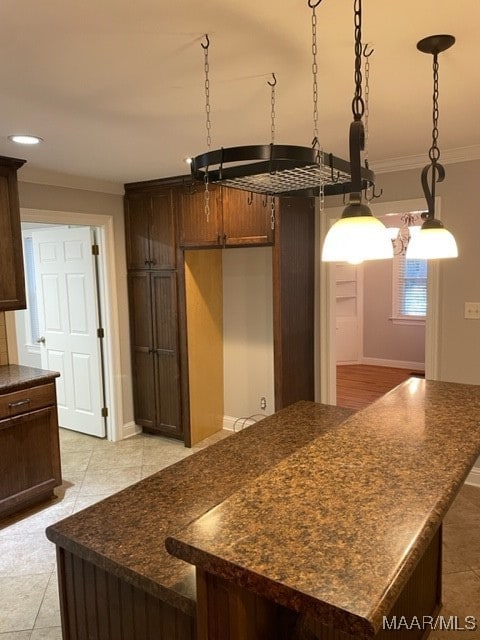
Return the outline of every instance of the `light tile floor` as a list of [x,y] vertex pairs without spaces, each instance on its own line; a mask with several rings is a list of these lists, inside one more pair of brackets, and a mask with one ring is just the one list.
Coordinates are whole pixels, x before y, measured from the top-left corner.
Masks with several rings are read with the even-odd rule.
[[0,522],[0,640],[62,640],[60,621],[55,555],[55,547],[45,536],[46,527],[110,495],[143,478],[182,459],[224,437],[232,432],[222,431],[191,449],[185,448],[181,442],[172,439],[142,434],[116,444],[60,428],[60,436],[63,484],[55,490],[57,499]]
[[[63,485],[56,490],[57,500],[0,523],[0,640],[62,640],[60,622],[54,545],[47,540],[44,533],[47,526],[183,458],[229,434],[223,431],[192,449],[186,449],[180,442],[156,436],[140,435],[116,444],[60,429],[61,441]],[[480,625],[480,489],[465,485],[445,518],[444,535],[444,603],[442,615],[475,616]],[[480,630],[475,632],[457,631],[435,631],[430,637],[436,640],[463,638],[470,640],[480,640]]]

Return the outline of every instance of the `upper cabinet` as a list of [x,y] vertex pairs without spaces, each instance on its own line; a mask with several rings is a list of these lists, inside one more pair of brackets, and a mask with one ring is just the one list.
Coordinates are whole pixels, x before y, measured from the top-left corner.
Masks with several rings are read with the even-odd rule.
[[153,194],[145,193],[126,195],[126,223],[127,263],[129,269],[174,269],[176,265],[175,254],[175,231],[173,207],[173,192],[170,188]]
[[205,189],[199,185],[195,191],[190,188],[180,189],[178,195],[178,205],[180,229],[180,247],[216,247],[268,245],[273,243],[273,232],[271,222],[271,208],[265,197],[257,194],[250,194],[243,191],[209,185],[209,211],[208,220],[205,204]]
[[0,311],[22,309],[26,308],[24,272],[19,203],[17,183],[17,170],[24,164],[24,160],[0,156]]

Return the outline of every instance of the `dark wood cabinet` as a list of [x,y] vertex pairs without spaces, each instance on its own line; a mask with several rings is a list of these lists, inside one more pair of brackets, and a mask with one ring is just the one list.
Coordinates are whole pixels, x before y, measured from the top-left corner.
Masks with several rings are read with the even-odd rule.
[[[55,384],[52,378],[48,383],[0,395],[0,448],[2,460],[2,471],[0,479],[0,516],[6,516],[45,500],[53,495],[53,488],[61,484],[60,456]],[[14,365],[8,367],[13,370]]]
[[175,231],[173,205],[173,193],[171,189],[167,189],[160,193],[148,194],[129,194],[126,198],[126,228],[127,250],[127,263],[129,269],[174,269],[176,264],[175,245]]
[[17,182],[17,170],[24,164],[24,160],[0,156],[0,310],[26,309],[26,303],[24,273],[19,204]]
[[222,244],[223,231],[222,216],[222,189],[213,185],[209,185],[209,212],[208,221],[205,209],[205,191],[199,186],[195,189],[188,187],[178,189],[177,195],[179,222],[179,244],[183,247],[217,247]]
[[[216,249],[273,245],[273,313],[275,409],[279,409],[299,400],[314,400],[314,208],[312,198],[280,198],[275,200],[275,230],[271,224],[271,201],[262,195],[210,185],[210,217],[206,220],[204,188],[202,184],[192,185],[190,176],[126,184],[126,229],[135,421],[146,430],[182,438],[187,446],[191,446],[201,429],[195,407],[199,400],[192,381],[204,377],[205,358],[196,358],[198,339],[191,340],[187,319],[199,318],[201,314],[192,289],[200,291],[203,309],[210,313],[222,295],[221,261],[214,259],[214,251],[193,251],[197,249]],[[201,393],[202,406],[209,403]],[[197,372],[197,360],[201,363],[201,373]]]
[[271,199],[259,194],[252,194],[236,189],[224,189],[222,198],[223,206],[223,242],[225,246],[238,246],[267,245],[272,244],[274,231],[271,221]]
[[137,424],[143,426],[145,430],[157,432],[181,438],[183,434],[178,336],[177,299],[177,274],[173,271],[131,271],[129,275],[129,293],[135,420]]
[[178,209],[180,225],[180,233],[179,242],[180,246],[188,248],[259,246],[273,244],[273,232],[271,222],[271,209],[269,199],[258,194],[250,194],[243,191],[209,185],[209,212],[208,221],[205,209],[205,190],[200,185],[195,189],[187,187],[178,190]]

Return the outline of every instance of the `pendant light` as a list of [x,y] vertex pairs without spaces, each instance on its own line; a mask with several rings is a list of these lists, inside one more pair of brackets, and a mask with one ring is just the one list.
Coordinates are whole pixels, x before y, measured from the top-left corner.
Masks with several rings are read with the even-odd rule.
[[362,13],[361,0],[354,0],[355,50],[355,92],[352,104],[352,110],[354,119],[350,126],[349,143],[351,178],[351,189],[349,197],[349,203],[342,213],[341,219],[334,223],[328,232],[325,239],[322,252],[322,261],[331,262],[348,262],[357,264],[367,260],[384,259],[393,258],[393,251],[392,244],[381,221],[375,218],[367,204],[362,203],[361,154],[365,145],[365,132],[362,120],[366,106],[362,97],[362,76],[361,67],[362,45],[361,35]]
[[[458,250],[454,237],[435,216],[435,191],[436,183],[445,180],[445,168],[439,163],[440,153],[438,146],[438,119],[439,115],[438,98],[439,93],[438,86],[438,54],[450,48],[455,42],[455,38],[450,35],[435,35],[424,38],[418,42],[417,47],[421,52],[433,55],[433,116],[432,145],[429,150],[430,163],[423,168],[421,175],[421,181],[428,208],[421,216],[424,221],[420,230],[411,240],[408,246],[406,254],[406,259],[422,259],[453,258],[458,256]],[[429,185],[429,172],[431,172]]]

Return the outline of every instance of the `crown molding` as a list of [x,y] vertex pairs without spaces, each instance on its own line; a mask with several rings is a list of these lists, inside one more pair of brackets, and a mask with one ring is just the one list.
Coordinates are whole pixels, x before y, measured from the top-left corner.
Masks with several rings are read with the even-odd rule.
[[[407,156],[373,162],[371,163],[371,167],[376,174],[420,168],[429,163],[428,155],[422,154],[423,155]],[[480,145],[472,145],[472,146],[449,149],[442,151],[441,156],[441,160],[442,164],[450,164],[475,160],[480,160]]]
[[90,191],[119,195],[124,195],[124,188],[122,183],[118,183],[111,181],[102,180],[42,169],[31,165],[26,165],[18,171],[18,180],[22,182],[60,187]]

